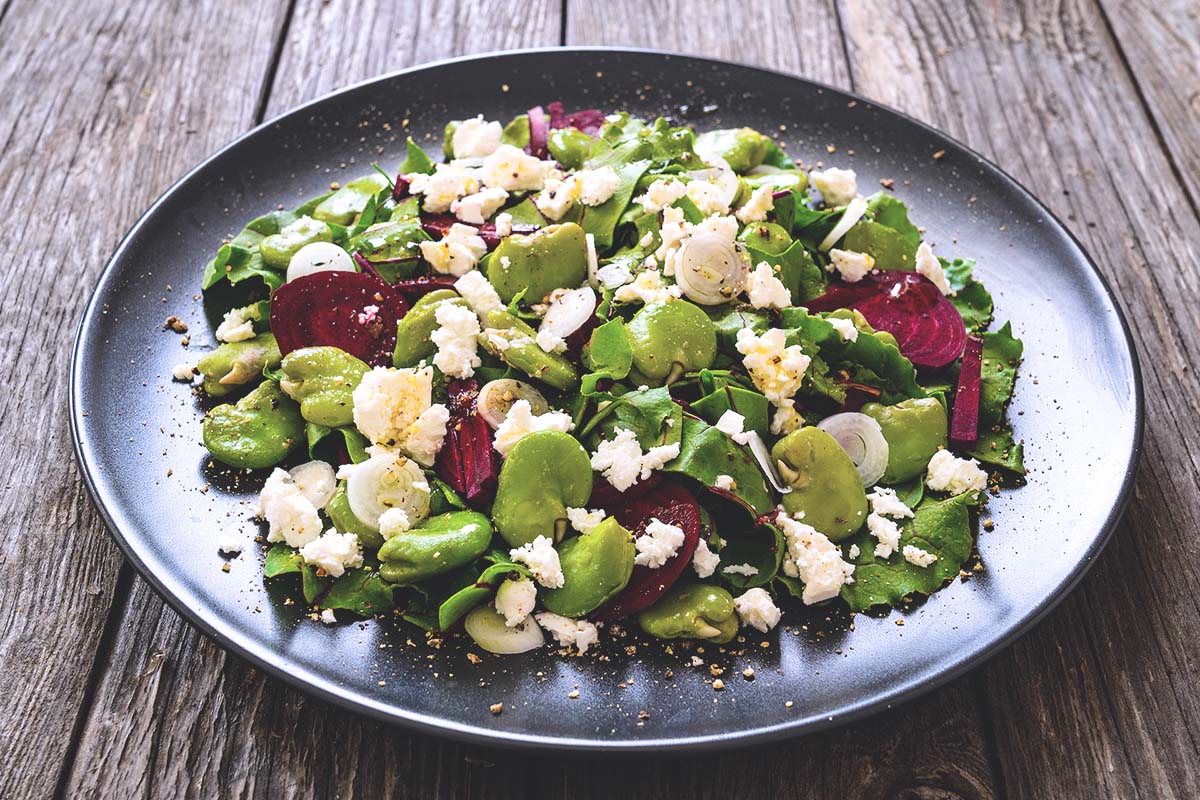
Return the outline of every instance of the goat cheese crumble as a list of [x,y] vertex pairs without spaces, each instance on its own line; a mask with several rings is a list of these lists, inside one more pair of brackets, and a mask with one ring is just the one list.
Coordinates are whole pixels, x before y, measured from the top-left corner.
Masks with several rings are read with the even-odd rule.
[[332,577],[341,577],[346,569],[361,567],[363,563],[362,551],[356,533],[340,533],[330,528],[321,536],[307,543],[300,548],[300,555],[307,564],[317,567]]
[[655,569],[660,567],[676,554],[686,536],[680,527],[664,523],[653,517],[642,535],[634,540],[636,551],[635,564]]
[[538,535],[532,542],[510,550],[510,557],[514,562],[523,564],[528,567],[535,580],[542,586],[552,589],[562,588],[565,580],[561,567],[559,556],[550,538]]
[[821,195],[827,206],[842,206],[848,204],[858,193],[857,188],[856,173],[852,170],[836,168],[830,168],[822,171],[815,171],[810,172],[811,183]]
[[606,512],[601,509],[590,510],[585,508],[575,508],[567,507],[566,512],[568,520],[572,527],[581,534],[587,534],[606,518]]
[[536,603],[537,590],[534,582],[525,577],[517,580],[506,579],[497,590],[494,601],[496,611],[505,617],[505,623],[507,627],[516,627],[525,621],[533,610]]
[[749,590],[734,599],[735,610],[742,623],[765,633],[774,628],[778,623],[781,617],[781,611],[774,603],[769,593],[758,587]]
[[585,620],[578,620],[548,612],[539,612],[534,617],[538,624],[552,635],[558,644],[564,647],[575,647],[579,655],[584,655],[590,647],[598,641],[599,633],[596,625]]
[[574,429],[574,425],[569,414],[557,411],[548,411],[539,415],[534,415],[530,404],[527,400],[519,399],[511,406],[505,419],[495,431],[493,447],[502,455],[506,455],[517,442],[526,435],[535,431],[552,430],[567,433]]
[[435,310],[435,320],[438,326],[430,335],[431,341],[438,347],[433,359],[434,365],[447,375],[462,379],[474,376],[474,369],[483,363],[477,353],[477,338],[481,330],[478,318],[474,311],[454,303],[440,303]]
[[680,454],[680,443],[656,446],[643,453],[634,431],[617,427],[611,440],[601,441],[591,459],[592,468],[601,473],[617,491],[625,491],[640,480],[648,479],[653,470],[660,469]]
[[987,473],[979,467],[976,459],[964,459],[956,457],[948,450],[939,450],[931,459],[928,465],[925,481],[927,487],[936,491],[945,491],[955,495],[968,491],[975,492],[981,491],[986,487]]

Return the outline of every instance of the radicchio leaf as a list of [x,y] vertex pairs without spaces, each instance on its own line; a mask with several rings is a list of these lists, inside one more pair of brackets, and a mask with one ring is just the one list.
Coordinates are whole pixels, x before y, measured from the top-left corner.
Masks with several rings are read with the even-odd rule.
[[450,416],[445,440],[435,462],[435,472],[473,507],[478,509],[486,506],[494,495],[500,468],[500,457],[492,445],[491,429],[477,412],[478,384],[474,379],[455,380],[449,384]]
[[876,270],[856,283],[841,283],[830,285],[822,296],[805,303],[809,310],[821,312],[844,308],[857,309],[876,330],[885,331],[895,336],[901,353],[917,366],[941,367],[951,363],[961,355],[966,339],[966,330],[962,317],[952,304],[930,280],[915,272]]
[[283,355],[303,347],[334,346],[374,366],[390,365],[395,344],[397,323],[407,312],[409,304],[392,286],[372,274],[342,271],[324,271],[307,275],[286,283],[275,292],[271,304],[271,327]]
[[596,619],[607,621],[621,619],[640,612],[657,601],[687,568],[698,543],[702,525],[700,506],[687,490],[675,483],[667,483],[651,494],[644,494],[618,506],[606,508],[623,526],[631,530],[635,539],[645,534],[646,528],[652,520],[656,519],[663,523],[677,526],[684,531],[684,540],[675,554],[660,567],[652,569],[641,565],[635,566],[628,584],[614,599],[591,615]]

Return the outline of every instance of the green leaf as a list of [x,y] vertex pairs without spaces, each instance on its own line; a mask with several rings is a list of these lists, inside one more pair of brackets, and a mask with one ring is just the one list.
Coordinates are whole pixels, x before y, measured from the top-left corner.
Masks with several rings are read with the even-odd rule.
[[973,273],[976,263],[973,259],[968,259],[957,257],[953,259],[938,257],[950,287],[951,291],[959,291],[974,282]]
[[[765,586],[777,577],[786,547],[785,539],[777,527],[769,523],[755,529],[729,535],[726,546],[720,550],[720,562],[717,573],[722,581],[737,591],[743,591],[751,588]],[[757,569],[757,573],[750,576],[724,572],[725,567],[747,564]]]
[[[858,545],[860,553],[855,562],[854,583],[842,586],[841,595],[855,612],[881,605],[894,605],[910,594],[930,594],[955,577],[971,553],[973,540],[969,509],[976,504],[973,493],[965,493],[945,500],[925,499],[917,508],[913,519],[907,521],[901,530],[900,551],[893,553],[888,561],[874,557],[875,538],[864,532],[844,543]],[[921,567],[908,563],[901,554],[904,545],[914,545],[939,557],[930,567]]]
[[365,567],[347,570],[341,577],[334,579],[332,586],[321,600],[322,607],[332,609],[346,610],[363,617],[368,617],[389,612],[394,608],[393,587],[382,579],[376,567]]
[[773,511],[774,503],[760,468],[746,448],[735,443],[726,435],[704,421],[691,416],[683,416],[680,455],[665,466],[664,471],[685,475],[708,487],[715,486],[719,475],[728,475],[733,478],[736,486],[732,493],[755,517]]
[[765,165],[775,167],[781,169],[795,169],[797,164],[785,153],[773,139],[768,139],[767,153],[763,162]]
[[627,376],[632,366],[633,354],[623,320],[619,318],[614,318],[596,328],[592,333],[588,343],[583,349],[582,356],[585,365],[595,373],[602,373],[610,378],[619,380]]
[[639,179],[650,165],[650,161],[636,161],[613,166],[619,180],[617,189],[609,200],[596,207],[583,206],[580,224],[586,233],[591,233],[595,239],[595,245],[598,251],[606,250],[613,244],[614,232],[619,219],[630,202]]
[[503,130],[501,140],[502,144],[509,144],[522,149],[528,146],[530,138],[530,128],[527,114],[522,114],[515,117]]
[[487,601],[506,578],[516,575],[527,578],[531,575],[526,567],[512,562],[506,558],[490,565],[484,569],[472,584],[461,589],[442,602],[438,611],[438,628],[444,631],[448,629],[475,607]]
[[1007,323],[997,331],[982,334],[983,344],[979,422],[980,429],[985,430],[1002,424],[1006,407],[1012,396],[1018,367],[1023,353],[1023,343],[1012,336],[1011,323]]
[[989,326],[993,318],[994,304],[991,295],[981,283],[972,280],[967,286],[954,292],[948,298],[962,316],[968,332],[982,332]]
[[907,206],[893,195],[881,191],[867,198],[868,212],[872,214],[875,221],[896,231],[915,249],[921,244],[922,239],[920,231],[909,219]]
[[761,262],[780,267],[776,277],[789,289],[793,305],[800,305],[823,294],[827,286],[827,280],[824,272],[814,261],[803,242],[796,241],[780,254],[771,254],[753,247],[747,247],[755,266]]
[[681,442],[683,427],[683,417],[682,408],[672,400],[669,391],[666,386],[630,391],[616,398],[577,435],[581,439],[597,428],[607,440],[613,437],[616,427],[633,431],[643,449]]
[[765,441],[769,426],[769,404],[765,396],[758,392],[727,384],[712,391],[690,404],[690,410],[713,426],[726,411],[731,410],[745,416],[745,429],[757,431]]
[[924,496],[924,492],[925,488],[923,479],[924,475],[907,482],[892,487],[900,500],[914,510],[921,502]]
[[743,328],[749,328],[759,336],[771,327],[769,315],[763,311],[753,309],[748,306],[737,306],[723,305],[715,308],[710,307],[705,309],[716,328],[718,344],[721,349],[730,353],[736,353],[736,340],[738,332]]
[[251,250],[244,246],[231,243],[220,248],[215,258],[206,265],[202,278],[201,289],[208,290],[224,279],[233,285],[249,280],[258,280],[272,292],[283,284],[285,278],[283,273],[266,266],[257,250],[257,245]]
[[[366,447],[371,443],[351,426],[333,428],[309,422],[306,427],[309,457],[313,459],[324,457],[320,451],[333,446],[336,454],[336,443],[343,444],[351,462],[357,464],[367,460]],[[335,461],[331,457],[326,460]],[[328,451],[324,455],[330,455]]]
[[317,576],[315,568],[305,563],[298,550],[283,543],[276,543],[269,549],[264,565],[264,577],[269,579],[285,575],[298,574],[301,579],[301,586],[306,603],[311,604],[319,597],[329,579]]
[[452,487],[435,476],[431,472],[427,472],[426,478],[431,487],[430,516],[434,516],[455,511],[468,510],[468,506]]
[[1011,428],[1007,424],[997,428],[980,432],[976,445],[967,455],[984,463],[1000,467],[1020,475],[1026,474],[1023,462],[1023,444],[1015,441]]
[[510,208],[504,210],[511,215],[513,224],[518,225],[531,225],[544,226],[548,223],[546,219],[537,208],[532,198],[527,197],[516,205]]
[[400,174],[432,174],[435,170],[434,163],[420,146],[415,143],[409,136],[406,143],[406,158],[399,168]]

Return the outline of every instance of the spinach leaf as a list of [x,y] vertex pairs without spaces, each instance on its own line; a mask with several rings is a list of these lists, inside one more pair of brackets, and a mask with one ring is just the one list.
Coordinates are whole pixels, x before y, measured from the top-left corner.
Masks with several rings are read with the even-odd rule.
[[[765,586],[777,577],[786,548],[786,541],[776,525],[767,524],[755,529],[730,535],[725,546],[720,550],[720,563],[717,573],[722,581],[736,591],[744,591],[751,588]],[[724,572],[726,567],[747,564],[759,571],[753,575]]]
[[793,305],[800,305],[824,294],[827,284],[825,273],[815,262],[802,241],[794,241],[783,253],[773,254],[751,247],[747,247],[754,265],[764,261],[770,265],[779,267],[778,278],[790,291]]
[[506,578],[516,575],[527,578],[531,575],[526,567],[509,561],[505,558],[486,567],[472,583],[454,593],[439,606],[437,628],[444,631],[448,629],[475,607],[487,601]]
[[305,563],[298,550],[283,543],[276,543],[268,550],[264,566],[264,577],[269,579],[285,575],[298,574],[301,579],[302,593],[307,604],[315,603],[329,581],[328,577],[318,577],[315,567]]
[[393,586],[383,581],[376,566],[365,565],[361,568],[347,570],[341,577],[334,579],[332,586],[321,600],[322,607],[350,611],[360,616],[368,617],[389,612],[394,608]]
[[922,239],[920,231],[909,219],[907,206],[893,195],[881,191],[867,198],[868,212],[872,214],[876,222],[894,230],[915,249],[921,244]]
[[399,168],[400,174],[432,174],[436,171],[434,163],[420,146],[415,143],[409,136],[406,143],[406,158]]
[[763,163],[768,166],[775,167],[781,169],[796,169],[796,164],[780,147],[773,139],[768,138],[767,152]]
[[975,446],[967,455],[984,463],[998,466],[1017,474],[1025,475],[1023,460],[1023,444],[1015,441],[1011,428],[1007,424],[988,430],[981,430]]
[[613,166],[619,180],[618,186],[611,198],[600,205],[595,207],[583,206],[580,223],[586,233],[591,233],[594,237],[597,250],[605,250],[612,245],[615,231],[618,221],[632,199],[635,188],[642,175],[650,165],[650,161],[640,160]]
[[683,417],[680,455],[665,466],[664,471],[685,475],[708,487],[715,486],[719,475],[728,475],[733,478],[737,488],[730,493],[755,516],[769,513],[775,506],[758,464],[744,447],[736,444],[728,436],[702,420],[689,415]]
[[585,365],[595,373],[617,380],[625,378],[629,373],[632,366],[633,354],[623,320],[614,318],[596,328],[592,333],[588,343],[583,349],[582,356]]
[[769,404],[765,396],[757,392],[726,384],[691,403],[689,409],[713,426],[726,411],[731,410],[745,416],[745,429],[757,431],[766,440],[769,423]]
[[985,430],[1002,424],[1006,407],[1013,393],[1017,369],[1023,353],[1023,343],[1012,336],[1011,323],[1007,323],[997,331],[982,334],[983,344],[982,373],[979,418],[980,429]]
[[901,552],[893,553],[889,560],[877,559],[874,555],[875,539],[866,532],[861,533],[844,543],[858,545],[860,553],[855,562],[854,583],[843,585],[841,595],[855,612],[881,605],[894,605],[910,594],[930,594],[955,577],[971,553],[973,538],[970,519],[970,508],[976,504],[973,493],[965,493],[943,500],[925,499],[916,508],[914,518],[907,521],[901,530],[900,546],[913,545],[939,557],[928,567],[919,567],[906,561]]
[[257,249],[257,244],[251,249],[241,245],[231,243],[221,247],[214,259],[207,264],[203,274],[201,288],[207,290],[226,279],[232,286],[254,278],[260,281],[272,292],[283,284],[285,279],[284,273],[267,267]]
[[630,391],[611,400],[611,404],[595,416],[579,435],[580,440],[596,429],[604,434],[604,438],[611,439],[617,427],[634,431],[642,448],[647,451],[650,447],[680,443],[683,432],[683,418],[682,407],[673,401],[666,387]]
[[[352,426],[334,428],[309,422],[306,426],[309,458],[315,459],[338,454],[336,449],[339,444],[343,446],[352,463],[357,464],[367,460],[366,448],[370,442]],[[336,461],[332,457],[325,460]],[[329,452],[332,447],[333,453]]]
[[993,319],[994,305],[990,294],[982,284],[973,278],[974,261],[970,259],[957,258],[951,259],[938,257],[952,291],[949,299],[960,313],[969,332],[983,332]]

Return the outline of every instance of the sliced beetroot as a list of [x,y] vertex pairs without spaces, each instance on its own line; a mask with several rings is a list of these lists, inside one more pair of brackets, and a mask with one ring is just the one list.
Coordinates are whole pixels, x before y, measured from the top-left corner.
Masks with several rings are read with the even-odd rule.
[[844,308],[857,309],[875,329],[891,333],[896,339],[901,353],[916,365],[924,367],[942,367],[956,360],[962,353],[967,336],[964,323],[958,311],[931,281],[916,272],[876,270],[855,284],[841,283],[830,285],[824,295],[805,304],[810,310],[823,312]]
[[392,286],[412,305],[427,294],[433,291],[445,289],[452,289],[457,279],[453,276],[443,275],[433,275],[424,277],[399,281]]
[[408,310],[408,303],[392,286],[370,274],[344,271],[323,271],[298,278],[285,284],[276,291],[271,302],[271,327],[283,355],[300,348],[314,346],[335,346],[374,366],[391,365],[396,339],[397,324]]
[[648,479],[639,481],[624,492],[618,491],[606,480],[599,476],[595,477],[590,503],[596,506],[604,508],[613,508],[622,506],[658,487],[663,481],[663,475],[655,471]]
[[[483,239],[489,250],[494,249],[499,243],[502,237],[497,233],[495,224],[490,222],[477,225],[462,222],[450,214],[443,214],[429,215],[423,214],[421,218],[423,230],[436,239],[443,238],[454,224],[461,224],[476,228],[478,235]],[[513,223],[512,232],[516,234],[529,234],[539,229],[541,225]]]
[[370,275],[382,281],[382,279],[375,267],[373,263],[356,250],[352,255],[352,258],[358,266],[360,271]]
[[474,508],[484,508],[495,494],[500,467],[500,457],[492,445],[491,429],[477,412],[478,384],[474,379],[452,381],[449,385],[450,415],[446,437],[435,461],[435,472]]
[[846,390],[846,398],[839,410],[843,412],[858,412],[865,403],[877,401],[882,394],[881,389],[864,384],[851,381],[834,381]]
[[[635,566],[628,584],[616,597],[591,615],[596,619],[607,621],[622,619],[642,611],[658,600],[686,569],[698,544],[702,524],[700,507],[690,492],[675,483],[666,483],[653,493],[644,494],[622,505],[605,509],[637,538],[645,534],[646,528],[653,519],[682,528],[685,537],[677,552],[660,567],[652,569],[645,566]],[[589,505],[595,505],[595,497]]]
[[970,450],[975,444],[978,437],[978,428],[981,387],[982,353],[983,343],[981,337],[969,336],[966,341],[955,395],[950,426],[949,437],[951,447],[957,450]]
[[549,121],[545,112],[541,106],[536,106],[528,110],[528,116],[530,131],[530,139],[527,148],[527,152],[540,159],[545,159],[548,154]]
[[568,115],[567,123],[571,126],[590,136],[596,137],[606,121],[604,113],[596,109],[586,109]]
[[409,180],[402,174],[398,174],[393,185],[392,198],[397,201],[403,200],[409,196]]

